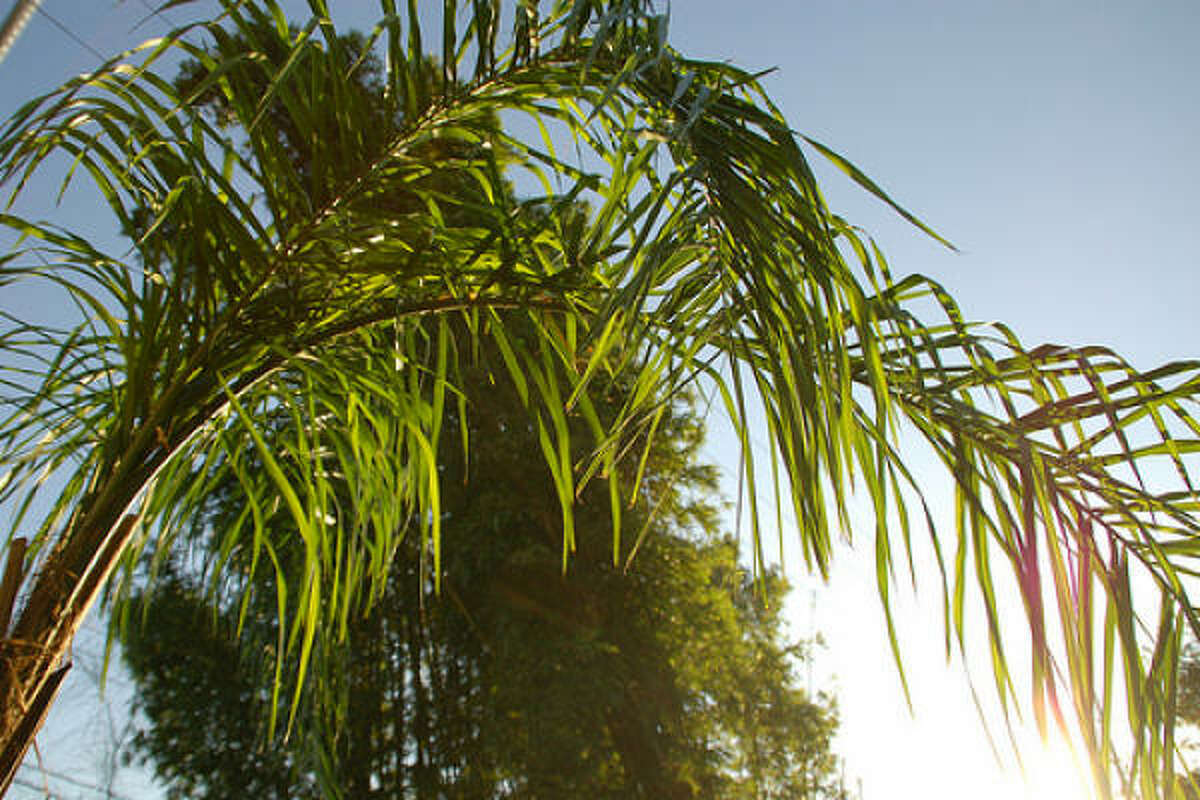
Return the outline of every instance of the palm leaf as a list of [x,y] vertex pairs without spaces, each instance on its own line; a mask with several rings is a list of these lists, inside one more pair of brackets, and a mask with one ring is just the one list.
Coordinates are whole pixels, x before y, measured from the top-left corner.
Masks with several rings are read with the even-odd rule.
[[[1113,794],[1113,675],[1123,674],[1134,749],[1122,781],[1156,791],[1171,785],[1173,657],[1182,623],[1197,627],[1188,592],[1198,517],[1190,466],[1200,442],[1192,408],[1200,378],[1193,362],[1140,373],[1106,348],[1026,347],[1004,327],[970,325],[940,286],[917,275],[895,280],[870,240],[827,208],[804,155],[807,144],[916,223],[866,176],[824,146],[796,138],[748,72],[680,55],[666,43],[666,21],[640,0],[519,2],[507,27],[496,2],[472,2],[466,25],[447,1],[438,36],[424,36],[415,6],[382,2],[383,20],[367,39],[386,48],[382,105],[353,75],[367,55],[344,52],[323,3],[312,0],[310,19],[290,27],[275,2],[226,2],[224,17],[123,56],[24,107],[0,136],[0,175],[17,195],[61,153],[85,170],[135,249],[122,258],[53,225],[7,216],[0,219],[21,241],[0,265],[0,285],[49,280],[79,304],[80,326],[63,333],[5,314],[0,499],[31,509],[47,474],[64,475],[35,530],[39,571],[7,642],[9,710],[37,692],[90,599],[61,587],[98,583],[111,569],[97,554],[142,544],[165,549],[218,483],[232,476],[249,509],[218,536],[225,552],[249,547],[254,566],[276,558],[261,533],[270,514],[289,513],[305,538],[307,586],[278,586],[284,650],[302,672],[316,629],[380,590],[402,520],[418,516],[435,582],[439,549],[436,447],[458,364],[479,346],[449,347],[448,325],[500,354],[493,376],[514,383],[542,437],[543,456],[562,501],[565,558],[581,481],[608,479],[613,499],[625,492],[616,459],[637,458],[664,402],[698,383],[716,388],[741,438],[752,531],[760,532],[751,410],[760,404],[767,421],[775,491],[790,502],[809,567],[825,573],[856,486],[874,509],[878,588],[886,612],[897,553],[913,567],[908,509],[921,490],[899,447],[901,429],[919,432],[943,463],[958,492],[955,530],[929,530],[942,575],[949,640],[965,641],[967,597],[974,597],[987,623],[997,687],[1007,705],[1012,684],[994,571],[1015,575],[1029,622],[1035,709],[1071,707],[1103,793]],[[613,419],[591,416],[592,457],[572,465],[568,421],[618,378],[633,388]],[[329,455],[353,488],[354,514],[339,514],[328,474]],[[184,90],[162,77],[176,55],[197,59],[198,78]],[[1152,625],[1139,614],[1142,580],[1157,588],[1161,612]],[[527,116],[544,135],[536,145],[496,125]],[[207,117],[197,102],[215,92],[236,134]],[[1164,491],[1149,464],[1162,460],[1182,485]],[[510,163],[535,176],[512,202]],[[423,42],[439,42],[440,70],[424,56]],[[267,474],[250,469],[244,452],[257,452]],[[216,45],[207,51],[194,43],[200,30]],[[516,31],[506,50],[498,31]]]

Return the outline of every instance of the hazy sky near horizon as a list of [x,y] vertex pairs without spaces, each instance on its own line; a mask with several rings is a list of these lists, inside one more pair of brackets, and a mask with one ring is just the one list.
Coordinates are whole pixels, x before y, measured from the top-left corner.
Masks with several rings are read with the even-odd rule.
[[[812,155],[831,207],[876,236],[895,274],[924,273],[945,285],[969,319],[1004,321],[1027,343],[1108,344],[1141,367],[1198,355],[1195,303],[1200,290],[1200,163],[1199,4],[1182,0],[1153,2],[922,0],[906,3],[861,0],[767,1],[676,0],[670,4],[672,41],[684,54],[773,71],[763,83],[794,128],[840,151],[960,250],[952,253],[923,235]],[[817,621],[828,639],[827,669],[838,674],[850,775],[863,777],[866,798],[925,797],[1039,797],[994,776],[964,683],[939,665],[940,618],[929,616],[928,602],[909,609],[902,623],[919,639],[910,669],[918,720],[909,722],[885,645],[869,567],[859,555],[844,555],[829,587],[816,593]],[[0,68],[0,117],[7,118],[24,99],[98,63],[94,55],[39,13]],[[45,0],[44,10],[105,56],[166,29],[156,18],[133,30],[149,13],[141,0]],[[373,20],[375,2],[332,0],[334,10]],[[981,694],[991,690],[985,658],[975,663]],[[806,633],[807,599],[803,600],[797,633]],[[192,13],[183,7],[166,15],[181,23]],[[87,210],[73,206],[65,211],[74,221]]]

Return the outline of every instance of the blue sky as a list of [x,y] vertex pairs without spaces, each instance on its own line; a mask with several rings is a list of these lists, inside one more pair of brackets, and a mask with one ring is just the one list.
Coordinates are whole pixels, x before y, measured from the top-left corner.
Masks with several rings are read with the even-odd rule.
[[1110,342],[1142,360],[1191,355],[1191,302],[1196,296],[1200,231],[1195,224],[1200,106],[1193,81],[1200,61],[1194,46],[1200,11],[1194,3],[1036,2],[798,3],[787,13],[782,3],[743,4],[736,24],[728,21],[729,4],[696,0],[674,4],[676,41],[685,49],[755,67],[779,67],[766,83],[794,127],[839,149],[962,249],[960,256],[940,252],[843,180],[826,180],[830,203],[880,236],[897,272],[924,271],[945,283],[972,317],[1008,320],[1030,341]]
[[[732,20],[731,4],[696,0],[673,4],[675,42],[688,53],[777,70],[765,83],[793,127],[838,149],[962,250],[956,254],[943,250],[827,168],[821,171],[830,205],[877,236],[896,273],[921,272],[945,284],[970,319],[1006,321],[1028,343],[1109,344],[1142,367],[1196,355],[1200,246],[1195,189],[1200,178],[1200,103],[1193,83],[1200,61],[1194,42],[1200,25],[1200,8],[1191,3],[875,2],[741,3]],[[937,598],[928,591],[901,612],[901,631],[910,638],[909,667],[917,718],[911,719],[900,702],[880,620],[867,588],[872,577],[869,560],[858,553],[841,559],[830,586],[816,591],[816,622],[831,644],[826,657],[841,690],[846,751],[869,797],[955,797],[1022,797],[1059,796],[1068,760],[1061,751],[1031,757],[1032,786],[995,770],[960,669],[945,669],[939,658]],[[991,690],[986,659],[980,657],[972,670],[983,697]],[[936,501],[945,481],[930,468],[927,487]],[[807,602],[800,602],[796,619],[807,625]]]
[[[832,207],[876,236],[897,273],[921,272],[945,284],[970,319],[1006,321],[1028,343],[1109,344],[1141,366],[1196,356],[1199,327],[1193,308],[1200,289],[1200,205],[1195,192],[1200,183],[1200,97],[1193,82],[1200,73],[1200,6],[1192,2],[950,2],[812,2],[677,0],[671,4],[673,43],[690,56],[732,61],[753,69],[777,69],[764,83],[794,128],[841,151],[961,250],[948,253],[814,158]],[[852,772],[863,777],[867,798],[958,796],[964,777],[937,775],[953,748],[970,738],[972,751],[960,759],[981,787],[991,781],[964,684],[932,658],[913,656],[919,722],[905,722],[871,589],[862,585],[861,559],[848,555],[816,603],[834,613],[817,621],[862,630],[862,637],[829,631],[828,671],[838,672]],[[8,116],[22,99],[96,63],[95,57],[39,14],[0,69],[0,115]],[[131,30],[149,12],[140,0],[46,0],[45,9],[91,46],[106,54],[166,29],[157,19]],[[919,603],[907,612],[909,630],[934,629],[928,638],[936,648],[938,624]],[[74,222],[87,221],[88,205],[71,205],[61,211]],[[335,10],[374,9],[374,3],[334,1]],[[1039,796],[1014,787],[999,796]],[[807,610],[797,613],[798,632],[805,633]],[[944,696],[945,715],[933,707]]]

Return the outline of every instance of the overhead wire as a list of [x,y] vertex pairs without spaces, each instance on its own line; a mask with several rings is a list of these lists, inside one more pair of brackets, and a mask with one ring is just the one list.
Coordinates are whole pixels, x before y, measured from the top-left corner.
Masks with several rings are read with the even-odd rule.
[[[40,767],[36,768],[23,763],[19,769],[36,770],[44,775],[77,788],[95,792],[113,800],[132,800],[132,798],[113,791],[111,788],[94,785],[46,767]],[[47,792],[49,787],[37,787],[26,781],[24,785],[40,792]],[[14,779],[14,783],[21,780],[19,776]]]
[[72,31],[64,24],[44,9],[44,7],[38,6],[36,10],[64,33],[78,44],[89,52],[102,62],[106,60],[105,56],[79,36]]
[[[149,0],[140,0],[141,5],[149,11],[151,17],[157,17],[165,23],[171,28],[177,27],[176,22],[165,14],[161,8],[157,8],[150,3]],[[145,22],[144,20],[139,22],[135,29]]]
[[47,798],[54,798],[55,796],[46,788],[40,787],[20,777],[14,777],[12,781],[12,785],[22,787],[36,792],[40,795]]

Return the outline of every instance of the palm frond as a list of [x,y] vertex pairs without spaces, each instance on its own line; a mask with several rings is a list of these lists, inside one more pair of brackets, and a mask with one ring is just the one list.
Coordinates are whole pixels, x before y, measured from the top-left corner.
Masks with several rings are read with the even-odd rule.
[[[1015,575],[1029,622],[1035,713],[1061,713],[1065,691],[1104,792],[1111,797],[1115,674],[1123,675],[1135,747],[1127,780],[1150,794],[1172,784],[1173,669],[1181,628],[1197,624],[1188,593],[1197,538],[1197,500],[1189,470],[1200,441],[1191,408],[1200,378],[1193,362],[1140,373],[1106,348],[1026,347],[1004,327],[970,325],[938,285],[917,275],[895,280],[869,240],[827,208],[805,156],[807,146],[917,222],[833,150],[794,135],[751,75],[731,65],[688,59],[666,43],[667,21],[642,0],[518,2],[507,25],[498,2],[444,3],[440,31],[422,31],[416,5],[382,0],[383,20],[351,53],[321,1],[310,0],[311,18],[291,26],[275,2],[230,3],[221,18],[128,54],[24,107],[0,136],[0,176],[17,195],[61,154],[88,175],[135,250],[121,258],[50,224],[0,217],[22,243],[0,263],[0,286],[49,280],[80,307],[79,326],[62,332],[5,314],[0,499],[30,509],[46,475],[66,475],[36,527],[40,573],[6,643],[13,710],[39,689],[89,600],[62,587],[93,585],[109,575],[101,552],[167,545],[218,483],[232,476],[245,493],[247,511],[222,532],[223,549],[249,548],[253,570],[276,557],[262,533],[270,515],[289,514],[304,540],[307,581],[289,587],[278,572],[279,613],[296,608],[282,645],[303,672],[317,628],[381,586],[402,520],[420,518],[435,580],[440,552],[437,447],[458,367],[484,342],[498,354],[494,379],[512,382],[526,406],[561,501],[565,565],[569,563],[574,500],[587,480],[608,480],[614,504],[638,486],[613,465],[638,454],[665,402],[700,381],[715,387],[740,439],[751,501],[758,478],[750,409],[759,403],[767,421],[776,494],[791,505],[809,567],[826,571],[855,486],[875,510],[878,588],[886,610],[897,556],[911,560],[910,505],[921,489],[898,446],[901,429],[916,429],[943,462],[957,490],[956,531],[930,530],[945,592],[947,642],[964,642],[967,595],[976,595],[988,624],[997,688],[1006,699],[1011,680],[994,571]],[[611,380],[629,384],[628,401],[611,420],[589,411]],[[327,471],[330,457],[354,489],[355,515],[339,515]],[[587,416],[592,457],[572,464],[573,414]],[[358,78],[376,42],[385,50],[379,95]],[[1143,579],[1162,597],[1157,621],[1137,613]],[[186,88],[164,77],[178,55],[195,60]],[[1163,460],[1181,484],[1165,492],[1147,465]],[[637,545],[617,527],[613,557]],[[1047,605],[1054,607],[1061,642],[1051,641]],[[372,520],[368,530],[344,530],[342,519]],[[749,508],[756,540],[762,510]],[[203,110],[214,97],[221,119]]]

